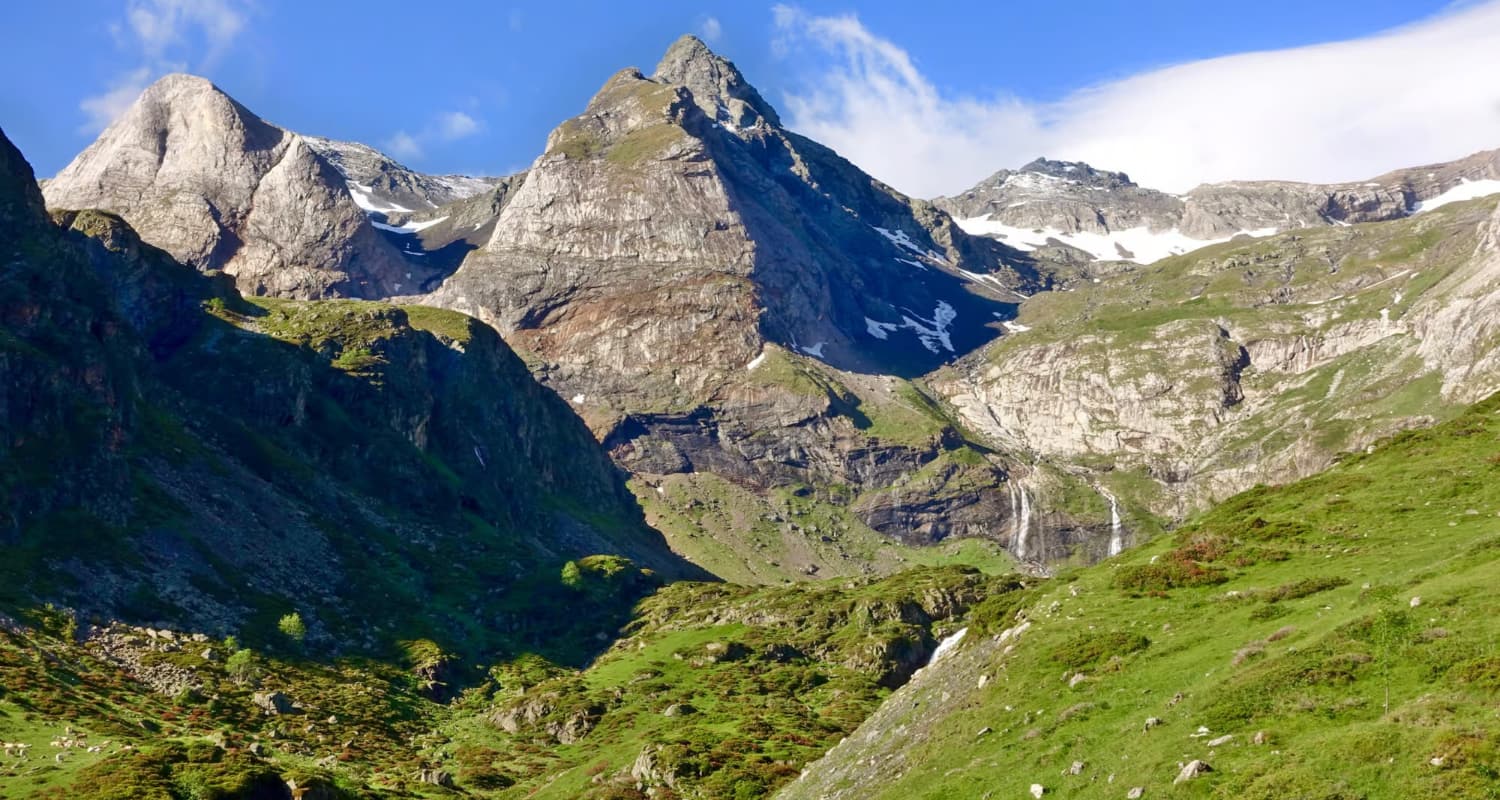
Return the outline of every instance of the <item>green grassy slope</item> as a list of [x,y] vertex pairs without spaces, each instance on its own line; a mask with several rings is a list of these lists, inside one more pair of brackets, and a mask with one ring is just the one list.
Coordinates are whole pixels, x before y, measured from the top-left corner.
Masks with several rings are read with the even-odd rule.
[[[1259,488],[1235,497],[1170,536],[1102,564],[1065,575],[1041,588],[1018,614],[988,621],[987,637],[971,637],[933,674],[909,687],[785,796],[790,797],[1023,797],[1034,783],[1061,797],[1120,797],[1137,786],[1149,797],[1291,798],[1424,798],[1495,797],[1500,790],[1500,477],[1500,402],[1497,395],[1435,429],[1403,433],[1372,453],[1347,457],[1330,471],[1282,488]],[[1182,763],[1204,759],[1214,772],[1174,787]],[[998,642],[1000,631],[1027,623],[1028,629]]]
[[[951,567],[909,572],[881,580],[754,589],[719,584],[677,583],[643,602],[608,651],[584,671],[531,655],[500,661],[451,703],[434,702],[433,679],[461,676],[466,666],[427,640],[411,640],[383,658],[308,659],[289,647],[253,649],[248,671],[235,671],[240,643],[178,635],[166,640],[138,629],[94,629],[64,612],[37,607],[0,621],[0,741],[33,745],[27,757],[0,758],[0,798],[259,798],[289,778],[331,796],[641,798],[636,785],[656,787],[655,796],[760,797],[795,777],[799,769],[849,732],[928,657],[939,638],[957,628],[985,598],[1004,598],[1022,587],[1020,580]],[[544,602],[576,612],[617,595],[624,562],[588,558],[559,576],[568,593]],[[278,691],[295,707],[268,715],[255,698]],[[174,691],[146,685],[165,676],[185,687]]]

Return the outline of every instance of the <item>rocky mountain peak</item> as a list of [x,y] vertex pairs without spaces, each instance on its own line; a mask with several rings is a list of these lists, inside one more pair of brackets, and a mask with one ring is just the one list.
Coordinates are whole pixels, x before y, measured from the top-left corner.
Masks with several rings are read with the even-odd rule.
[[780,120],[776,112],[745,79],[733,63],[713,52],[704,42],[692,35],[685,35],[671,45],[658,65],[652,79],[660,82],[684,86],[692,92],[695,101],[707,117],[734,129],[753,127],[758,119],[770,125],[780,127]]
[[1023,166],[1015,172],[1044,175],[1076,183],[1109,188],[1136,187],[1126,173],[1103,170],[1099,170],[1084,162],[1062,161],[1040,157]]
[[36,184],[31,166],[9,140],[4,131],[0,129],[0,224],[9,230],[45,219],[45,210],[41,194]]
[[203,78],[175,73],[159,80],[44,188],[47,205],[55,209],[101,209],[121,216],[150,243],[201,270],[219,269],[234,276],[242,292],[296,297],[345,296],[390,296],[432,277],[429,266],[411,264],[371,226],[351,195],[345,179],[302,137],[263,120]]

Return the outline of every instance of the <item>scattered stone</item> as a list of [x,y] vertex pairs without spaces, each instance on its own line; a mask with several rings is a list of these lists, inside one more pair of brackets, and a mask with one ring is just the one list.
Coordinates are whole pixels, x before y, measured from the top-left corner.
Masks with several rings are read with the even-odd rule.
[[1086,765],[1085,762],[1079,761],[1074,761],[1068,770],[1068,774],[1077,776],[1082,773]]
[[1227,734],[1208,741],[1208,746],[1215,747],[1221,746],[1229,742],[1234,738],[1233,734]]
[[980,729],[976,734],[976,738],[984,736],[989,734],[993,732],[991,727],[987,726]]
[[664,716],[671,717],[684,716],[693,714],[697,712],[696,708],[690,704],[686,703],[673,703],[666,708],[663,712]]
[[1184,766],[1174,781],[1174,785],[1183,783],[1198,777],[1209,772],[1213,771],[1212,767],[1205,762],[1195,759]]
[[252,697],[252,703],[263,710],[267,715],[281,715],[293,713],[294,704],[291,698],[280,692],[269,691],[267,692],[256,692]]
[[1436,756],[1429,759],[1429,764],[1435,767],[1441,767],[1445,764],[1446,756]]
[[453,778],[451,774],[445,771],[434,769],[422,769],[417,774],[417,781],[421,783],[446,787],[451,787],[453,784]]
[[1211,732],[1211,730],[1205,726],[1199,726],[1195,733],[1191,734],[1189,738],[1202,738],[1208,736]]
[[258,757],[263,755],[265,752],[264,746],[259,742],[252,742],[247,748],[247,750],[250,754]]
[[1167,707],[1174,707],[1184,699],[1182,692],[1177,692],[1167,703]]
[[1030,788],[1030,794],[1039,800],[1047,792],[1044,786],[1040,784],[1032,784]]
[[1069,688],[1075,687],[1079,684],[1084,682],[1089,679],[1085,674],[1080,672],[1075,674],[1069,679],[1068,684]]
[[987,674],[981,674],[978,679],[977,684],[977,688],[982,689],[987,685],[990,679]]
[[1163,723],[1161,719],[1154,717],[1150,717],[1145,720],[1143,731],[1147,731],[1155,727],[1162,725]]
[[1422,603],[1422,598],[1419,596],[1413,596],[1410,600],[1409,605],[1413,608],[1419,607]]
[[1143,797],[1144,791],[1143,787],[1133,787],[1128,791],[1126,796],[1127,800],[1138,800]]
[[1253,737],[1252,742],[1256,745],[1265,745],[1270,739],[1269,735],[1266,731],[1262,730],[1256,732]]

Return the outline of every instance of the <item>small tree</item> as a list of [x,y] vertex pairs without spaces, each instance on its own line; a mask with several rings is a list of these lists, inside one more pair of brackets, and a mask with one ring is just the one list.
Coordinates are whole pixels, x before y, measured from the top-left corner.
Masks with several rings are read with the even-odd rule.
[[300,614],[294,611],[280,618],[278,622],[278,630],[294,642],[301,645],[307,634],[307,628]]
[[226,670],[230,678],[237,684],[242,686],[257,679],[260,672],[259,664],[253,652],[247,649],[240,649],[231,654],[226,661]]
[[563,585],[576,590],[583,588],[583,578],[580,566],[576,561],[571,561],[566,562],[561,571],[561,581]]

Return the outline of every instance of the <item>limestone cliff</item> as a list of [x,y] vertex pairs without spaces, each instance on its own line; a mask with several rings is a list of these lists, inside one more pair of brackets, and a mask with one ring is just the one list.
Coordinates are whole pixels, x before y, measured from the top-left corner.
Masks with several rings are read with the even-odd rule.
[[247,294],[305,298],[330,296],[379,297],[414,291],[435,274],[431,268],[403,256],[370,223],[349,192],[343,177],[302,137],[260,119],[203,78],[169,74],[147,89],[131,108],[45,187],[48,207],[64,209],[99,208],[122,216],[149,242],[199,270],[221,270],[235,277],[237,286]]

